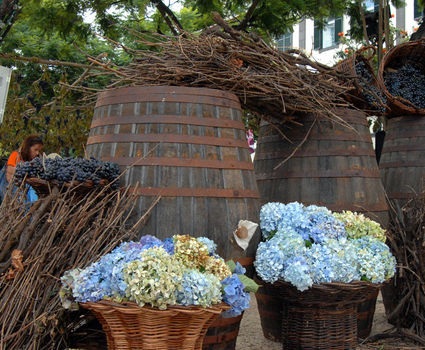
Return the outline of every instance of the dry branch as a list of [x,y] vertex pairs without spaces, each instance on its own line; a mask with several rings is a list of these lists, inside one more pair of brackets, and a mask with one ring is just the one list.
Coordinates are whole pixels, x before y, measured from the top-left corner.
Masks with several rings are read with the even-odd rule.
[[390,230],[389,235],[389,240],[392,251],[397,259],[399,267],[396,275],[392,283],[384,288],[388,297],[384,299],[387,303],[391,300],[390,306],[389,321],[397,327],[398,331],[420,343],[425,344],[425,304],[425,192],[419,194],[407,202],[404,206],[400,208],[397,203],[393,203],[392,212],[392,219],[393,225]]
[[[113,74],[112,82],[107,89],[125,86],[143,85],[147,86],[164,85],[214,88],[234,92],[239,98],[243,108],[261,117],[272,117],[284,121],[291,121],[293,112],[314,113],[321,117],[331,119],[339,123],[344,123],[343,119],[339,118],[332,112],[335,107],[350,106],[344,97],[348,91],[348,86],[352,86],[355,78],[335,69],[311,60],[303,52],[296,50],[281,52],[270,46],[260,38],[252,33],[248,34],[231,28],[217,13],[214,18],[221,30],[207,31],[200,35],[185,33],[176,37],[131,32],[138,38],[137,42],[151,48],[151,50],[128,50],[133,56],[132,62],[124,67],[109,67],[103,63],[98,63],[103,70],[100,74]],[[87,101],[93,101],[95,94],[87,89]],[[124,46],[114,41],[109,41],[122,49]],[[97,63],[91,58],[87,58],[92,62]],[[80,92],[85,87],[78,87]]]
[[[107,186],[82,196],[71,190],[62,193],[56,188],[48,195],[39,200],[30,208],[18,191],[13,194],[9,191],[0,207],[0,299],[0,349],[61,349],[69,347],[69,337],[72,331],[89,320],[85,316],[81,318],[82,313],[65,311],[61,306],[58,294],[60,286],[60,278],[66,270],[77,267],[84,267],[98,259],[102,255],[110,251],[123,240],[130,240],[137,234],[144,220],[140,220],[130,228],[126,223],[135,201],[129,191],[114,191]],[[22,249],[24,270],[20,271],[12,267],[10,259],[12,251],[17,248]],[[16,256],[20,257],[20,252],[15,251],[15,265],[19,266],[16,261]],[[2,242],[10,242],[7,246]]]

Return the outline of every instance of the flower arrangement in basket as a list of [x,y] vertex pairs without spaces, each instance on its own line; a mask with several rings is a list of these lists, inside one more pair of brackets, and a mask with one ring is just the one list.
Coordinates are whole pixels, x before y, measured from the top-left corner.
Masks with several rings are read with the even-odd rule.
[[62,277],[63,287],[60,294],[64,307],[70,308],[76,300],[81,306],[92,310],[102,324],[107,336],[109,349],[201,349],[206,330],[221,313],[224,318],[236,316],[249,307],[250,291],[255,291],[258,287],[252,280],[244,275],[245,269],[238,263],[231,261],[226,262],[215,254],[216,244],[206,237],[195,238],[187,235],[176,235],[162,241],[152,236],[146,235],[137,242],[125,242],[96,262],[83,269],[68,270]]
[[282,338],[284,349],[293,349],[299,346],[328,349],[340,349],[355,348],[357,341],[356,306],[375,288],[379,288],[381,283],[391,278],[395,273],[396,261],[385,242],[385,232],[379,224],[361,214],[345,211],[336,214],[326,208],[313,205],[305,206],[297,202],[286,204],[273,202],[263,206],[260,213],[260,225],[264,241],[259,244],[254,265],[260,278],[279,287],[284,301],[282,327]]

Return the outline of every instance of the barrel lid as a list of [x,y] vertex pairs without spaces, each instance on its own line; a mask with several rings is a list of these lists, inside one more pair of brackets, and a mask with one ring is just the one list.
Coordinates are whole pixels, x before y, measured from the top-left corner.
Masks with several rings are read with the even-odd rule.
[[205,103],[209,102],[215,104],[213,99],[224,100],[229,100],[226,104],[235,108],[240,108],[239,98],[231,92],[215,89],[192,87],[168,86],[132,86],[130,87],[123,87],[105,91],[99,94],[95,107],[118,103],[145,102],[158,102],[162,101],[179,102],[186,102],[195,103],[193,102]]

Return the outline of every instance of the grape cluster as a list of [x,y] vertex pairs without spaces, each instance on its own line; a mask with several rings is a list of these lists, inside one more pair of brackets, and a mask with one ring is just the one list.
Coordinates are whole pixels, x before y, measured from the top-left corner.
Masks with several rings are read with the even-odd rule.
[[[58,158],[42,160],[39,156],[33,160],[28,162],[22,162],[17,165],[15,175],[17,182],[21,182],[25,177],[34,177],[49,181],[53,180],[57,180],[61,183],[68,182],[74,180],[82,182],[88,180],[92,180],[95,185],[99,185],[101,179],[105,179],[112,182],[120,176],[120,170],[117,164],[109,162],[104,162],[93,157],[89,159],[77,158]],[[112,188],[117,188],[118,184],[116,182],[112,184]]]
[[[364,61],[359,61],[361,62],[356,63],[355,68],[356,74],[362,79],[359,79],[360,84],[363,89],[363,96],[366,101],[372,109],[376,110],[381,113],[381,114],[385,112],[387,101],[386,97],[384,96],[374,83],[373,77],[370,71],[368,70]],[[376,98],[379,97],[380,101]]]
[[396,70],[387,71],[384,77],[385,85],[389,92],[394,96],[399,96],[411,102],[418,108],[425,109],[425,72],[421,70],[411,63],[407,63]]
[[27,162],[21,162],[17,165],[15,173],[15,177],[18,181],[22,181],[26,175],[28,178],[33,177],[38,177],[39,174],[44,171],[43,165],[41,159],[37,157],[31,161]]

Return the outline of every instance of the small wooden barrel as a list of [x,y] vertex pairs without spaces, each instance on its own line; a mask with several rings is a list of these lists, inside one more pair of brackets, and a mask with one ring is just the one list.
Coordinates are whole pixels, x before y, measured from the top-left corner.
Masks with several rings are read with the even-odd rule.
[[255,294],[257,303],[257,308],[259,313],[263,334],[266,339],[276,342],[282,342],[282,312],[284,300],[281,294],[280,289],[272,284],[263,282],[263,281],[256,279],[256,282],[262,285]]
[[[87,155],[118,163],[123,169],[132,166],[123,177],[122,185],[140,186],[136,190],[139,197],[136,209],[135,221],[141,217],[157,197],[161,196],[159,203],[155,206],[141,233],[154,235],[163,238],[176,234],[189,234],[195,236],[207,236],[218,244],[218,254],[225,258],[242,256],[241,250],[233,245],[230,240],[239,220],[245,219],[258,222],[259,208],[259,194],[244,128],[239,100],[234,94],[212,89],[163,86],[148,87],[136,86],[106,91],[100,94],[97,101],[87,145]],[[246,256],[254,256],[260,235],[255,235],[246,252]]]
[[425,149],[425,118],[420,116],[404,116],[395,118],[388,120],[384,146],[382,152],[379,166],[381,173],[383,184],[389,199],[393,204],[400,207],[404,204],[416,194],[424,191],[425,163],[424,153]]
[[[284,139],[278,131],[270,125],[261,125],[254,164],[262,203],[276,201],[286,203],[294,201],[299,201],[306,205],[313,204],[326,206],[333,211],[351,210],[363,213],[372,219],[378,221],[385,227],[388,222],[388,208],[373,148],[368,125],[365,114],[360,111],[344,108],[338,108],[334,112],[349,124],[351,128],[328,121],[315,121],[314,115],[300,115],[298,120],[303,126],[284,124],[280,129],[288,139]],[[300,146],[299,145],[307,136],[307,140]],[[278,165],[287,159],[283,164]]]
[[242,313],[240,316],[228,318],[224,318],[221,316],[209,327],[203,341],[203,350],[234,350],[236,346],[237,337],[239,333],[240,323],[242,319],[243,315]]
[[359,303],[357,307],[357,333],[358,337],[364,339],[369,336],[372,329],[373,324],[373,320],[375,312],[377,297],[378,297],[379,289],[373,289],[363,302]]

